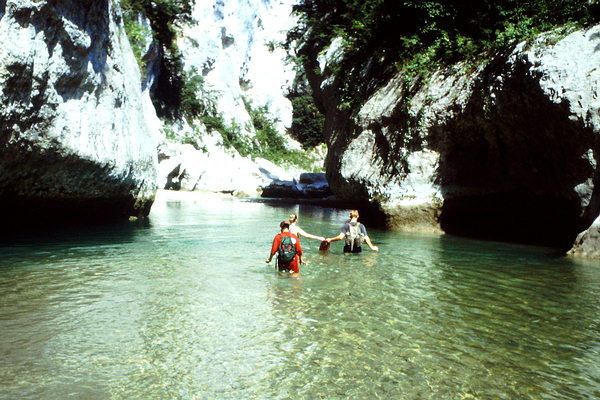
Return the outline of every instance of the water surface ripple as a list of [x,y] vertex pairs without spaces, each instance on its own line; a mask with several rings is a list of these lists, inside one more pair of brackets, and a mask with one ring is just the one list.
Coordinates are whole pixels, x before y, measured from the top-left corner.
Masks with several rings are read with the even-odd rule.
[[330,236],[337,234],[347,212],[303,206],[278,206],[208,198],[203,200],[157,202],[148,222],[56,233],[17,239],[0,248],[0,399],[511,399],[600,399],[600,269],[598,263],[561,258],[549,249],[439,236],[369,231],[382,252],[343,256],[340,243],[333,244],[330,252],[319,254],[317,241],[303,240],[308,263],[298,280],[279,276],[264,261],[278,224],[291,211],[299,212],[301,225],[309,232]]

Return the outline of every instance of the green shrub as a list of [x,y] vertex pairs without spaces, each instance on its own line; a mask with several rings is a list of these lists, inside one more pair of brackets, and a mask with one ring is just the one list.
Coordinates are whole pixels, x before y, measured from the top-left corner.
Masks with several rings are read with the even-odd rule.
[[254,107],[248,99],[244,99],[245,107],[251,119],[251,122],[255,132],[255,136],[251,141],[250,139],[240,140],[237,145],[241,147],[242,151],[234,145],[243,156],[260,157],[271,161],[280,165],[288,165],[293,166],[307,170],[320,170],[314,167],[316,160],[304,151],[289,149],[286,145],[286,138],[277,130],[276,126],[277,120],[271,117],[267,106]]
[[151,31],[140,23],[133,13],[124,13],[124,27],[132,48],[134,55],[143,75],[146,65],[143,59],[144,52],[147,38],[151,37]]
[[[493,54],[497,50],[519,41],[528,39],[541,32],[569,23],[587,26],[599,21],[598,2],[579,0],[533,0],[529,1],[511,0],[361,0],[301,0],[294,8],[300,18],[300,24],[288,34],[287,44],[300,43],[300,56],[309,52],[313,55],[325,49],[334,37],[342,37],[345,44],[344,59],[338,67],[336,75],[341,85],[340,97],[354,108],[393,74],[402,69],[412,77],[423,77],[440,66],[452,64],[462,60],[473,60]],[[306,69],[314,67],[305,63]]]
[[314,99],[311,93],[306,93],[290,97],[293,109],[293,116],[291,130],[291,135],[302,144],[303,148],[308,149],[312,148],[322,143],[325,143],[324,130],[324,117],[314,103]]

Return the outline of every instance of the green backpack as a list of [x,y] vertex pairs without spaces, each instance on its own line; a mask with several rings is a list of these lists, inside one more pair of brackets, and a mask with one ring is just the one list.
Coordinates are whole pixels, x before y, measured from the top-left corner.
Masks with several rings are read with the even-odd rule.
[[294,258],[296,254],[296,249],[291,237],[287,236],[282,236],[278,251],[278,258],[279,262],[286,263],[291,262]]

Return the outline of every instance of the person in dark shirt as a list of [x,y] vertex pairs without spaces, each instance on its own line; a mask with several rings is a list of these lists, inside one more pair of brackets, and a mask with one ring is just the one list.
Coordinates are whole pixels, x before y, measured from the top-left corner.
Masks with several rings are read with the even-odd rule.
[[[302,257],[302,248],[299,240],[297,236],[289,232],[289,221],[284,221],[280,223],[281,234],[275,235],[269,256],[265,263],[270,263],[274,255],[278,253],[278,270],[281,272],[285,272],[290,271],[294,277],[300,273],[299,264],[304,264]],[[295,254],[291,261],[282,261],[281,247],[282,241],[286,240],[285,237],[289,237],[294,248]]]
[[332,242],[341,240],[345,240],[344,253],[358,253],[362,251],[362,243],[365,241],[372,251],[379,251],[378,247],[372,244],[372,243],[363,224],[358,222],[359,215],[358,210],[352,210],[350,213],[350,220],[342,227],[339,235],[335,237],[326,239],[327,242]]

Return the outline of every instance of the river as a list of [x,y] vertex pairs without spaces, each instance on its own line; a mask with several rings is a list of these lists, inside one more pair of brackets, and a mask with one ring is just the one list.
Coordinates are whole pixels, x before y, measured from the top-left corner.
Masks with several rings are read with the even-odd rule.
[[307,261],[299,278],[281,277],[264,261],[279,223],[291,212],[299,213],[299,225],[309,232],[327,236],[337,235],[348,211],[296,205],[276,206],[211,196],[188,199],[158,199],[148,221],[19,237],[0,246],[0,399],[537,399],[600,399],[600,264],[596,261],[572,260],[546,248],[465,239],[442,235],[395,233],[366,228],[380,251],[345,256],[339,241],[327,253],[319,253],[317,240],[302,240]]

